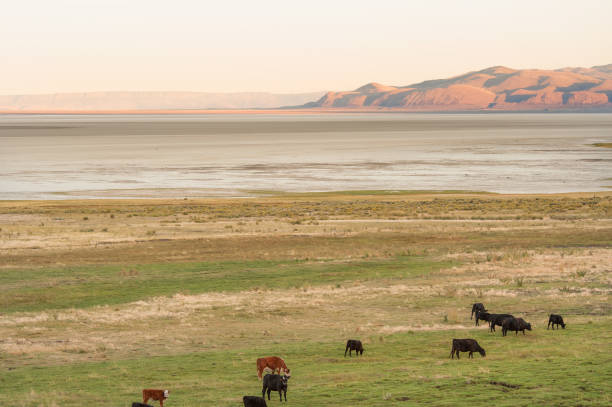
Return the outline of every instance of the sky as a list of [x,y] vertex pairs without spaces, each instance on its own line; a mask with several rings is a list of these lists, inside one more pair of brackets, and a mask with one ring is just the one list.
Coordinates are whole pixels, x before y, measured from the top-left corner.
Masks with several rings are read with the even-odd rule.
[[289,93],[353,89],[371,81],[400,86],[429,79],[442,78],[497,65],[519,68],[554,69],[569,66],[592,66],[612,63],[612,0],[514,0],[505,2],[489,0],[317,1],[246,1],[64,0],[2,0],[0,19],[0,94],[27,94],[99,91],[179,91],[224,92],[259,91]]

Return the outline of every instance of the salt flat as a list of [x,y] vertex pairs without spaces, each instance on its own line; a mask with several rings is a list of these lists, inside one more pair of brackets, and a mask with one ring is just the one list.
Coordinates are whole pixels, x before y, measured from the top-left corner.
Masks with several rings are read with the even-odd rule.
[[203,115],[0,115],[0,199],[49,199],[105,197],[249,196],[260,191],[320,191],[380,189],[420,190],[435,189],[481,190],[506,193],[548,193],[607,190],[610,184],[609,173],[612,151],[592,144],[612,141],[612,115],[608,114],[423,114]]

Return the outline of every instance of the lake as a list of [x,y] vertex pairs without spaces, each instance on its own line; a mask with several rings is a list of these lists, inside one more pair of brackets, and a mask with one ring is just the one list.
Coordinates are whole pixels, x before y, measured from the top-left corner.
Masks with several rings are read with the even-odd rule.
[[489,114],[355,114],[147,115],[0,115],[0,199],[48,199],[120,197],[248,196],[259,191],[408,190],[472,190],[508,193],[549,193],[608,190],[612,182],[612,150],[593,146],[596,142],[612,142],[612,114],[527,114],[511,113]]

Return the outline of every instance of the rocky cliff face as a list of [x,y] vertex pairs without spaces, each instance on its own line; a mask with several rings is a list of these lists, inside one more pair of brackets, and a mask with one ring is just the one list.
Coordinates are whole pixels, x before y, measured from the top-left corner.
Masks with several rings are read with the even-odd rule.
[[567,68],[556,70],[518,70],[497,66],[447,79],[431,80],[406,86],[388,86],[376,83],[367,84],[353,91],[339,92],[329,92],[316,102],[310,103],[304,107],[327,108],[344,108],[414,110],[531,110],[585,108],[596,107],[612,107],[612,64],[587,68]]

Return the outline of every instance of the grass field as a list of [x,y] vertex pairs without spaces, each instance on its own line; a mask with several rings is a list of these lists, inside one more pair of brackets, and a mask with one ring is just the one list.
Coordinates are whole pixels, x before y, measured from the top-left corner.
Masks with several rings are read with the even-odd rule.
[[[274,194],[249,199],[123,200],[0,202],[0,404],[4,406],[131,406],[145,387],[170,389],[166,406],[240,406],[243,394],[260,395],[261,383],[256,377],[255,360],[260,356],[281,355],[293,372],[287,396],[291,406],[405,406],[414,405],[603,406],[612,404],[612,323],[610,299],[612,288],[612,194],[506,195],[453,191],[351,191],[342,193]],[[469,319],[472,302],[483,301],[489,310],[512,313],[532,323],[534,329],[523,336],[492,334]],[[488,356],[449,360],[451,338],[477,338]],[[366,350],[362,358],[342,356],[347,338],[362,339]],[[562,313],[568,325],[566,330],[546,330],[547,314]],[[268,405],[279,405],[277,392]]]

